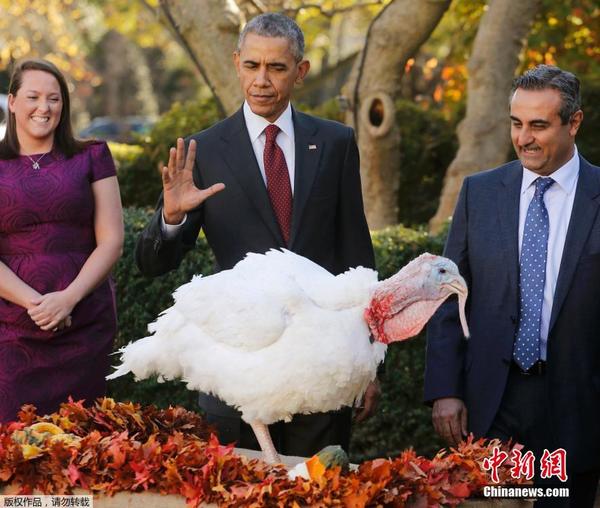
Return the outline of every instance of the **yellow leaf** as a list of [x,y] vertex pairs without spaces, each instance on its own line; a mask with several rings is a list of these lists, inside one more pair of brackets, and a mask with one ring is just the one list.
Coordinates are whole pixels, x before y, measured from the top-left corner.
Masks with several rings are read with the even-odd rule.
[[37,446],[33,445],[26,444],[21,446],[21,448],[24,459],[29,460],[30,460],[37,457],[43,453],[43,450]]

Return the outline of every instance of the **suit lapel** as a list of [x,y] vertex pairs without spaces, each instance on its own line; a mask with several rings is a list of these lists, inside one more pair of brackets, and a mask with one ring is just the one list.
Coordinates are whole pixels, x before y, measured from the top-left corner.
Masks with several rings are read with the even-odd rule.
[[242,108],[227,120],[231,125],[224,129],[225,134],[223,138],[224,143],[223,156],[228,168],[245,192],[248,198],[253,204],[262,220],[274,236],[280,246],[283,246],[283,239],[270,202],[267,190],[258,165],[245,123]]
[[579,175],[574,202],[564,247],[554,298],[549,328],[549,333],[552,329],[565,299],[582,252],[589,235],[590,230],[595,221],[598,210],[600,191],[600,181],[588,162],[580,157],[580,166]]
[[498,214],[500,221],[500,230],[503,248],[507,259],[507,263],[510,287],[518,288],[519,284],[518,225],[519,225],[519,216],[520,194],[522,182],[522,167],[519,161],[514,161],[507,168],[502,180],[503,187],[498,194]]
[[294,187],[293,210],[291,230],[289,245],[291,250],[298,233],[303,212],[318,169],[319,161],[324,149],[324,141],[315,137],[318,130],[316,123],[307,115],[300,113],[293,109],[295,148],[295,170]]

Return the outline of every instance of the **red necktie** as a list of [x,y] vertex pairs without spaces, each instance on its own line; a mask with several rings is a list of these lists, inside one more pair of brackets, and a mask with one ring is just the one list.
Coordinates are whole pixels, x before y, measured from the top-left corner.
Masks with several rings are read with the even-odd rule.
[[292,195],[289,174],[283,151],[277,144],[275,140],[280,129],[277,125],[271,124],[265,128],[266,139],[263,157],[267,184],[267,188],[271,203],[274,212],[287,247],[290,235],[292,212]]

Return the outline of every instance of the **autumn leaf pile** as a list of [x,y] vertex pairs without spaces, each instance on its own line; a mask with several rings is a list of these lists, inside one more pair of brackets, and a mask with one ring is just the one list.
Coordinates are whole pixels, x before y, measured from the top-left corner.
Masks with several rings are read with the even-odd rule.
[[[492,483],[480,464],[500,442],[468,439],[455,450],[441,452],[432,459],[420,457],[410,450],[393,459],[378,459],[361,464],[357,470],[343,474],[338,466],[328,470],[312,481],[301,479],[290,480],[283,466],[269,466],[261,461],[236,455],[232,446],[222,446],[201,416],[178,407],[164,410],[127,403],[118,403],[106,398],[97,401],[93,407],[86,408],[79,402],[64,403],[57,413],[44,417],[37,416],[32,406],[24,406],[19,415],[19,421],[0,426],[0,484],[14,484],[23,495],[37,490],[45,493],[66,494],[76,487],[110,495],[116,492],[150,490],[164,494],[177,494],[185,497],[189,507],[212,502],[224,507],[253,506],[343,506],[349,508],[368,506],[384,506],[401,507],[407,504],[425,506],[456,505],[466,498],[480,493],[484,486]],[[51,422],[67,433],[80,437],[77,447],[59,440],[48,442],[42,454],[30,460],[24,459],[21,446],[13,438],[13,433],[39,422]],[[509,476],[509,465],[503,465],[499,470],[502,484],[521,483]]]

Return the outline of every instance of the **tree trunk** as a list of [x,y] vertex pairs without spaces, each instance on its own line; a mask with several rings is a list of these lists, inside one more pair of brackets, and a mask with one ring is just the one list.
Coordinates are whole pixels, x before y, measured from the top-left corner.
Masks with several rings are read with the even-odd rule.
[[351,104],[346,121],[355,127],[361,159],[361,171],[366,214],[370,227],[376,229],[397,222],[397,206],[399,182],[398,165],[400,150],[400,136],[395,117],[395,102],[400,94],[400,81],[403,75],[406,62],[428,38],[450,4],[452,0],[394,0],[383,9],[370,25],[364,48],[357,58],[354,68],[344,89],[344,94]]
[[236,48],[240,25],[240,13],[233,1],[215,0],[160,0],[161,9],[182,46],[190,56],[195,66],[199,70],[214,96],[223,116],[230,115],[239,108],[243,100],[243,95],[240,89],[233,65],[232,56]]
[[481,170],[495,167],[505,162],[510,149],[510,130],[508,114],[509,95],[515,71],[519,62],[519,56],[532,23],[541,6],[541,0],[491,0],[479,26],[468,65],[469,76],[468,80],[466,116],[460,123],[457,130],[459,142],[459,151],[447,171],[438,210],[430,222],[431,231],[437,232],[452,214],[464,177]]
[[104,114],[113,118],[117,118],[121,115],[123,94],[121,92],[121,86],[124,78],[128,73],[126,58],[111,59],[108,55],[121,55],[126,54],[126,47],[127,41],[124,36],[115,31],[111,30],[105,34],[100,44],[102,61],[101,68],[105,77],[102,96],[103,100],[102,102]]

